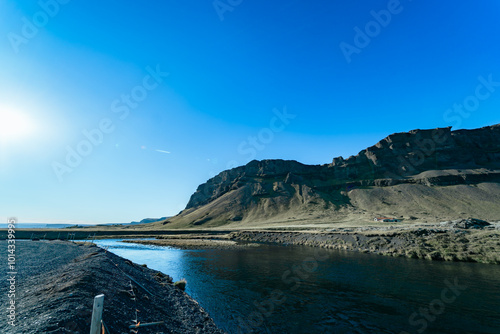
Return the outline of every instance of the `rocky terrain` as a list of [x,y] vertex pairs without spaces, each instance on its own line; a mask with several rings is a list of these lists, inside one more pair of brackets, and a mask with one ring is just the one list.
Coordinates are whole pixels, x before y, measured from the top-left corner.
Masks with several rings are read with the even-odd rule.
[[149,224],[148,228],[209,228],[223,226],[238,229],[252,226],[269,227],[298,226],[308,224],[326,224],[372,222],[376,216],[396,217],[404,222],[414,222],[439,221],[467,216],[471,216],[492,221],[500,218],[500,124],[478,129],[451,131],[451,127],[428,130],[418,130],[390,135],[376,144],[346,159],[339,157],[325,165],[305,165],[295,161],[273,160],[253,161],[244,166],[225,171],[199,186],[184,210],[178,215],[161,222]]
[[[223,333],[198,303],[174,285],[169,276],[131,262],[88,243],[84,245],[60,241],[18,241],[16,242],[17,266],[16,297],[16,310],[17,314],[14,328],[5,321],[0,322],[0,332],[7,334],[30,333],[89,333],[93,302],[95,295],[105,294],[103,315],[103,319],[110,333]],[[128,326],[140,323],[164,322],[155,326],[143,327],[131,331]],[[8,284],[1,284],[0,289],[3,296],[7,295]],[[7,298],[3,298],[1,306],[3,310],[7,308]],[[7,241],[0,241],[1,247],[6,250]],[[6,277],[6,265],[2,270],[2,277]]]

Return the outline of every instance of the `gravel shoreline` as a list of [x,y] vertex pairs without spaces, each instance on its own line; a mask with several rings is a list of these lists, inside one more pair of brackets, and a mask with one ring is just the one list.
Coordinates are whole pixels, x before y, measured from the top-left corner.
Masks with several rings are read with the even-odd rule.
[[[89,333],[93,301],[94,297],[102,293],[105,295],[103,317],[104,321],[111,333],[130,333],[129,326],[136,320],[145,323],[164,321],[164,324],[148,327],[140,328],[140,333],[223,333],[195,300],[173,285],[170,277],[157,271],[140,266],[91,244],[84,245],[60,241],[31,241],[17,240],[16,245],[17,266],[16,295],[16,313],[15,328],[3,321],[0,322],[0,332],[8,334],[21,333]],[[7,296],[7,284],[0,284],[1,296]],[[7,309],[7,298],[2,298],[1,309]],[[2,240],[0,244],[2,249],[7,249],[7,242]],[[3,277],[7,276],[7,269],[2,268]]]

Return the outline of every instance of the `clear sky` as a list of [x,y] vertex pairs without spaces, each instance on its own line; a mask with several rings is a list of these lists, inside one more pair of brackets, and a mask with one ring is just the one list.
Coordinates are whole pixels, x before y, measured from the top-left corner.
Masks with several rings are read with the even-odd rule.
[[500,3],[494,0],[476,1],[366,1],[247,0],[83,1],[69,0],[14,1],[0,1],[0,219],[15,215],[22,222],[123,222],[175,214],[183,208],[198,185],[223,170],[256,159],[291,159],[310,164],[329,163],[333,157],[354,155],[392,133],[434,127],[473,128],[500,123]]

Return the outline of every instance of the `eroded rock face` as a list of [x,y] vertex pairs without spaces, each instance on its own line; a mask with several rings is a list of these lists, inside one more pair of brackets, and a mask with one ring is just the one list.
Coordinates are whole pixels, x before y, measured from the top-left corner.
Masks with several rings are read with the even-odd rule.
[[299,163],[295,161],[275,160],[266,160],[260,161],[254,160],[243,166],[224,171],[219,174],[198,187],[197,191],[193,194],[186,208],[187,209],[206,204],[219,197],[231,190],[235,190],[249,184],[252,188],[252,195],[257,196],[266,194],[265,185],[260,183],[261,179],[274,179],[288,183],[301,182],[301,175],[320,172],[323,168],[320,166],[310,166]]
[[[473,130],[465,130],[451,131],[450,127],[430,130],[413,130],[409,132],[392,134],[356,155],[345,159],[341,157],[334,158],[332,163],[323,165],[305,165],[295,161],[275,160],[252,161],[246,165],[222,172],[198,187],[197,191],[192,195],[186,209],[196,208],[209,203],[231,191],[247,187],[251,196],[256,198],[275,197],[291,198],[297,190],[306,187],[311,194],[306,195],[312,198],[315,192],[322,198],[335,195],[339,192],[357,186],[374,186],[381,187],[404,183],[418,183],[428,185],[436,184],[441,185],[493,181],[498,182],[499,175],[492,170],[500,168],[500,124]],[[413,177],[425,171],[445,169],[491,170],[465,176],[460,174],[454,175],[415,178]],[[302,187],[293,187],[298,184]]]
[[392,134],[371,147],[345,160],[341,157],[333,159],[330,166],[338,168],[351,168],[361,177],[370,173],[374,174],[375,178],[399,178],[414,175],[429,170],[457,168],[461,169],[487,167],[498,167],[500,159],[500,124],[479,129],[451,131],[451,128],[440,128],[432,130],[413,130],[409,132]]

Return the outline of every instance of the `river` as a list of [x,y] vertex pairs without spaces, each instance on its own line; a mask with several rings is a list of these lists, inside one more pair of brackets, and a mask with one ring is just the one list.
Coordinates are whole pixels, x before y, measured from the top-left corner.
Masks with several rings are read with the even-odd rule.
[[97,244],[118,255],[170,275],[176,280],[183,278],[188,282],[186,290],[211,316],[219,327],[231,333],[346,333],[500,333],[500,266],[470,263],[437,262],[331,250],[301,246],[284,246],[264,245],[235,250],[181,250],[173,248],[124,243],[119,240],[98,240]]

